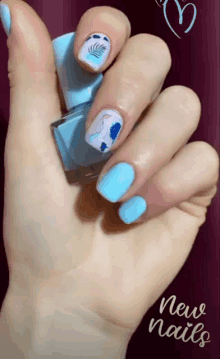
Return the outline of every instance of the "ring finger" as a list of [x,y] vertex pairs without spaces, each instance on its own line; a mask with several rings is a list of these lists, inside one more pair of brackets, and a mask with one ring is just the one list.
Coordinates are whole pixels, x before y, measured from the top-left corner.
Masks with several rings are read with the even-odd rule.
[[97,189],[102,196],[111,202],[126,201],[137,193],[141,186],[172,158],[177,151],[186,143],[198,125],[201,107],[200,102],[196,94],[191,90],[182,86],[175,86],[165,89],[154,102],[151,107],[148,113],[118,150],[113,155],[106,164],[102,170],[97,185]]

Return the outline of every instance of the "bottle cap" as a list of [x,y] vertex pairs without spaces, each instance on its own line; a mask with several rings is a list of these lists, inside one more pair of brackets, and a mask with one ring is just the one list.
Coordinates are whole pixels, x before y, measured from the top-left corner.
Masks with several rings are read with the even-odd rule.
[[102,83],[103,78],[103,74],[93,74],[82,68],[77,61],[74,56],[73,51],[73,47],[75,35],[75,31],[58,37],[52,41],[55,59],[55,63],[59,79],[62,89],[68,112],[74,107],[78,105],[89,101],[93,101],[97,91]]

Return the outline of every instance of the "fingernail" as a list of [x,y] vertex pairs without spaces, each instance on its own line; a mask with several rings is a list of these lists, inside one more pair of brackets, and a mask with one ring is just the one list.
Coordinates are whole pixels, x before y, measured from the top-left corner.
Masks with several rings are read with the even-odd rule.
[[100,112],[96,117],[94,121],[88,130],[85,137],[85,141],[93,147],[100,151],[104,153],[108,152],[118,137],[121,131],[123,124],[123,120],[118,111],[114,110],[107,109]]
[[2,23],[2,24],[7,35],[8,36],[10,35],[11,27],[11,20],[10,11],[8,5],[1,3],[0,6],[0,16]]
[[133,196],[127,201],[123,203],[119,209],[119,215],[122,220],[124,223],[129,224],[135,221],[146,211],[147,207],[147,203],[143,197],[139,196]]
[[105,198],[111,202],[116,202],[125,194],[132,184],[134,180],[135,176],[135,172],[133,166],[127,163],[121,162],[112,167],[103,177],[100,181],[97,186],[97,191]]
[[85,63],[94,70],[96,71],[100,68],[102,67],[106,60],[110,51],[110,39],[105,35],[101,33],[94,33],[88,37],[82,46],[79,52],[78,56],[79,60]]

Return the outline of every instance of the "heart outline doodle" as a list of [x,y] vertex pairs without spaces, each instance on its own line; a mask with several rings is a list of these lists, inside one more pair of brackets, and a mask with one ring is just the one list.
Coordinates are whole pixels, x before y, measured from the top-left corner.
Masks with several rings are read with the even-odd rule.
[[[183,23],[183,14],[186,8],[190,5],[193,7],[194,11],[193,17],[191,22],[189,26],[184,32],[184,33],[188,33],[190,31],[194,24],[196,19],[197,13],[197,9],[194,3],[187,3],[182,9],[181,6],[178,0],[174,0],[175,3],[177,7],[179,14],[179,24],[182,25]],[[163,9],[163,11],[165,19],[172,32],[179,38],[181,39],[181,38],[175,31],[171,25],[168,19],[166,11],[166,7],[169,0],[165,0],[163,4],[162,3]],[[156,0],[157,5],[161,7]],[[158,0],[161,2],[164,0]]]

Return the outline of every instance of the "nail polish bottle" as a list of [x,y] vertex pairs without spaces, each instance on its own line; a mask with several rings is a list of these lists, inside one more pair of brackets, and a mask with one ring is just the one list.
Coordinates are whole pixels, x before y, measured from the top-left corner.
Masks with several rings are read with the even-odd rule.
[[81,67],[73,55],[73,48],[75,33],[73,32],[58,37],[52,41],[55,60],[58,76],[62,90],[68,113],[64,115],[61,119],[51,124],[51,129],[55,140],[55,144],[62,162],[67,178],[71,178],[71,182],[81,182],[79,181],[90,182],[96,179],[105,163],[111,155],[111,150],[107,153],[102,153],[91,146],[85,141],[85,127],[87,116],[96,94],[102,82],[103,78],[103,74],[92,74]]

